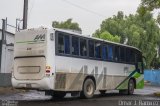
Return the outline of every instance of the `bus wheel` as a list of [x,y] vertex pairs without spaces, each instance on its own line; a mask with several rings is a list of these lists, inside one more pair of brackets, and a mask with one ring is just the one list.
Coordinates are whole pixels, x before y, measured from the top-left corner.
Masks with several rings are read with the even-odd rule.
[[92,79],[86,79],[83,85],[83,90],[80,95],[82,98],[87,98],[88,99],[93,97],[95,90],[95,85]]
[[100,94],[103,95],[106,93],[106,90],[99,90]]
[[53,98],[58,98],[56,99],[60,98],[64,98],[66,94],[66,92],[62,92],[54,91],[53,96]]
[[134,93],[135,84],[134,83],[133,79],[130,79],[128,85],[128,95],[130,95]]

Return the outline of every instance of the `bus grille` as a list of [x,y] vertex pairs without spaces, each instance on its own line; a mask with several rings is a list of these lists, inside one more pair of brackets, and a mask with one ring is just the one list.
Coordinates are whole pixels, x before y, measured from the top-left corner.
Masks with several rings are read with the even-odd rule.
[[58,89],[65,89],[66,81],[66,74],[56,74],[56,79],[55,88]]

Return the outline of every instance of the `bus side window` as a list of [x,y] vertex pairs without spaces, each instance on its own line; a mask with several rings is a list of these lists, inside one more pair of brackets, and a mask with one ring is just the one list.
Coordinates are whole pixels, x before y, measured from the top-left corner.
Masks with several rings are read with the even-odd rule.
[[64,38],[65,50],[65,54],[70,54],[70,39],[68,35],[65,35]]
[[113,46],[109,45],[108,48],[108,60],[111,60],[112,62],[113,58]]
[[79,55],[79,38],[77,37],[72,36],[72,50],[71,48],[72,52],[72,55]]
[[136,57],[134,50],[131,49],[130,54],[130,61],[131,63],[135,63]]
[[102,56],[103,60],[107,60],[108,58],[108,52],[107,45],[105,45],[104,47],[103,45],[102,52]]
[[95,57],[97,58],[101,58],[102,57],[101,54],[101,48],[102,50],[101,43],[99,42],[95,42]]
[[131,52],[130,54],[130,49],[126,49],[126,62],[130,62],[130,58],[132,58],[130,56]]
[[62,34],[59,34],[58,37],[58,53],[64,53],[64,38]]
[[89,41],[88,43],[90,44],[88,44],[89,48],[89,57],[94,57],[94,41],[90,40]]
[[119,51],[119,46],[115,46],[115,54],[114,59],[115,61],[119,61],[119,56],[120,52],[119,54],[120,49]]
[[70,43],[69,36],[67,35],[65,35],[61,33],[59,33],[58,38],[58,53],[65,54],[70,54]]
[[125,62],[125,55],[126,57],[125,52],[125,48],[124,47],[120,47],[120,60],[121,62]]
[[87,56],[87,43],[85,39],[80,39],[80,55],[83,56]]

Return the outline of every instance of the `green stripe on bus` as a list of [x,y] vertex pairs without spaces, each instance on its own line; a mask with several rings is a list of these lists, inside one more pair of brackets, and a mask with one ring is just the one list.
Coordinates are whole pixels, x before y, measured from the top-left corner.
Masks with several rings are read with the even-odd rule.
[[144,88],[144,79],[141,80],[141,81],[137,83],[136,88],[136,89],[140,89]]
[[[138,78],[142,77],[142,74],[138,73],[136,70],[134,71],[123,81],[121,81],[123,82],[119,84],[116,88],[117,89],[128,89],[128,82],[130,78],[136,78],[134,79],[138,80]],[[144,79],[140,80],[142,81],[136,82],[136,87],[137,89],[142,88],[143,88],[144,84]]]
[[19,42],[15,42],[18,43],[44,43],[44,41],[21,41]]

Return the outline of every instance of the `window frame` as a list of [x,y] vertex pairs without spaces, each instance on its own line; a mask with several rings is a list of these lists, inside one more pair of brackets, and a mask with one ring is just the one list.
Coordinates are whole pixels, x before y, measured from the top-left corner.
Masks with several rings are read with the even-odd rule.
[[[136,60],[135,61],[135,62],[127,62],[127,50],[136,51],[132,54],[136,54],[137,52],[141,55],[142,55],[141,51],[138,50],[130,47],[125,46],[112,43],[103,41],[102,40],[98,40],[83,36],[76,35],[65,32],[59,31],[55,31],[55,55],[66,56],[68,57],[79,58],[83,59],[96,60],[107,62],[119,63],[130,64],[135,65],[136,63]],[[70,52],[70,54],[60,53],[58,51],[58,37],[59,35],[57,34],[61,33],[65,35],[69,36],[70,44],[70,48],[69,46]],[[78,37],[79,41],[78,39],[79,43],[79,55],[72,55],[71,46],[72,48],[72,39],[73,35],[74,37]],[[124,48],[125,50],[125,61],[115,61],[115,50],[116,48],[114,47],[119,46],[119,57],[120,55],[120,48]],[[95,53],[95,43],[98,42],[101,44],[101,58],[96,58]],[[86,55],[84,56],[81,55],[80,46],[80,41],[81,39],[86,41]],[[89,56],[89,41],[92,41],[94,45],[94,56],[92,57]],[[112,46],[112,60],[109,59],[109,46]],[[106,59],[103,58],[103,47],[106,47],[107,49]],[[136,57],[135,55],[135,60],[136,58]]]

